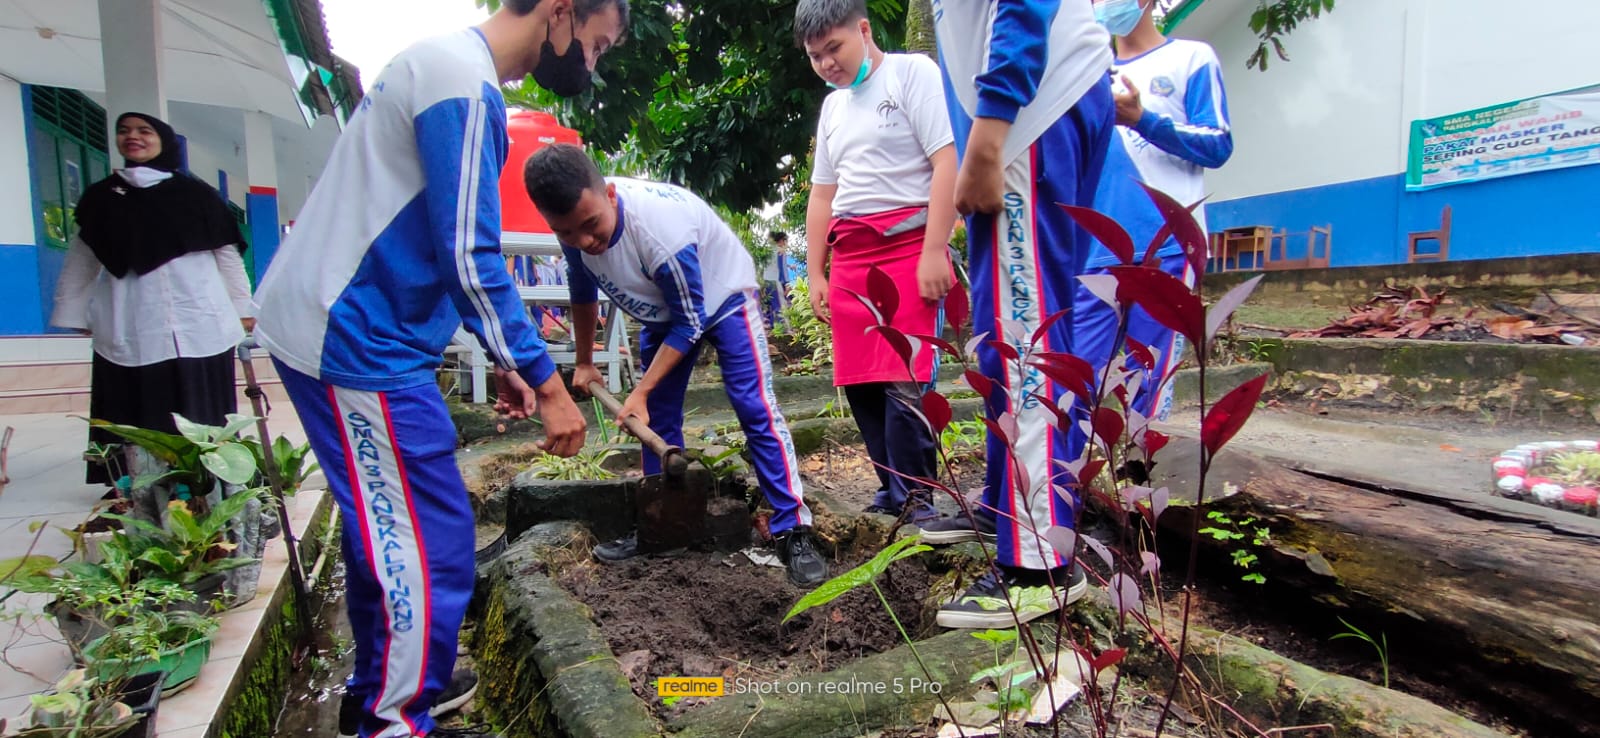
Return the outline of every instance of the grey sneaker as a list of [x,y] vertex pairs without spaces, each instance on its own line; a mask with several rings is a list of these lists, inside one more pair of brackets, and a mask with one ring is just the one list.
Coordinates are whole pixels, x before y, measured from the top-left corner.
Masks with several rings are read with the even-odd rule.
[[995,543],[997,539],[996,517],[994,512],[975,504],[971,506],[972,518],[962,513],[952,517],[944,517],[919,525],[921,532],[921,542],[931,545],[948,545],[971,541],[982,541],[986,543]]
[[[1081,598],[1087,591],[1087,579],[1081,568],[1073,567],[1070,574],[1064,566],[1050,573],[1003,567],[999,573],[989,572],[975,582],[963,593],[941,607],[936,614],[936,624],[943,627],[965,629],[1003,629],[1051,614]],[[1009,590],[1011,600],[1008,607],[1006,595]],[[1016,608],[1015,618],[1010,610]]]

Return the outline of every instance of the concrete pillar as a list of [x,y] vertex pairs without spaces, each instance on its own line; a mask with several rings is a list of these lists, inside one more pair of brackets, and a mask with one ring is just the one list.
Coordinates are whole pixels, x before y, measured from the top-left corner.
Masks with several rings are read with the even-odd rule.
[[263,276],[279,244],[278,178],[271,116],[258,111],[244,111],[246,178],[248,184],[245,207],[250,230],[252,274],[257,281]]
[[108,124],[113,166],[120,166],[114,139],[116,116],[129,111],[143,112],[167,120],[168,114],[162,74],[162,39],[160,0],[98,0],[103,67],[106,93]]

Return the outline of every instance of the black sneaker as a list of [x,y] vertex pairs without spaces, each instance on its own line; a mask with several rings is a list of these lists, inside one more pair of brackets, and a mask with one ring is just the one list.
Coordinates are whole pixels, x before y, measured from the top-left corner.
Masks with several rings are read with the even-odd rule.
[[972,518],[964,514],[936,519],[920,525],[921,535],[921,542],[931,545],[947,545],[971,541],[981,541],[994,544],[997,540],[996,514],[992,511],[974,504],[972,504]]
[[[936,615],[936,624],[942,627],[968,629],[1003,629],[1050,614],[1079,599],[1087,592],[1087,579],[1081,568],[1061,567],[1050,573],[1003,567],[999,574],[993,571],[987,573],[956,598],[940,607]],[[1005,596],[1008,590],[1011,598],[1009,606]],[[1016,608],[1015,618],[1010,610]],[[1055,583],[1051,587],[1051,575]]]
[[430,716],[437,717],[457,710],[470,701],[475,695],[480,680],[472,669],[459,669],[454,671],[449,682],[435,699],[435,703],[429,712]]
[[897,517],[901,511],[880,505],[872,504],[867,506],[863,509],[863,513],[884,515],[893,517]]
[[339,723],[338,738],[357,738],[363,717],[362,698],[358,696],[347,693],[342,696],[340,702]]
[[809,527],[797,526],[773,537],[779,558],[786,566],[789,580],[794,584],[801,587],[812,587],[826,580],[828,576],[828,568],[826,562],[817,550]]
[[631,534],[623,538],[596,545],[592,551],[593,557],[599,562],[605,564],[619,563],[637,557],[640,553],[636,534]]
[[503,531],[499,536],[482,548],[475,551],[474,558],[476,569],[481,571],[503,554],[508,546],[506,535]]
[[[436,698],[434,705],[428,713],[435,718],[457,710],[471,700],[475,694],[479,679],[471,669],[460,669],[453,673],[450,681]],[[362,697],[345,693],[340,702],[339,729],[339,738],[356,738],[363,718]],[[430,735],[440,735],[437,730]]]
[[439,726],[428,732],[424,738],[503,738],[502,734],[482,726],[448,727]]

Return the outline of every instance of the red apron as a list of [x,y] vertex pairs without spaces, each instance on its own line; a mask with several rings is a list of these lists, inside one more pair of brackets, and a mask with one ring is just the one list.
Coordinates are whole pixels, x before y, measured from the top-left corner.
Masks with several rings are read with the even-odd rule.
[[846,289],[866,297],[868,270],[874,266],[885,272],[899,289],[899,303],[890,324],[906,334],[938,335],[938,304],[921,300],[916,271],[923,247],[925,225],[908,226],[911,218],[925,216],[924,207],[908,207],[860,217],[833,218],[829,223],[828,240],[831,251],[828,301],[831,317],[836,386],[878,382],[931,381],[935,354],[931,347],[922,345],[912,363],[913,372],[909,374],[902,359],[878,332],[866,333],[877,322],[870,311]]

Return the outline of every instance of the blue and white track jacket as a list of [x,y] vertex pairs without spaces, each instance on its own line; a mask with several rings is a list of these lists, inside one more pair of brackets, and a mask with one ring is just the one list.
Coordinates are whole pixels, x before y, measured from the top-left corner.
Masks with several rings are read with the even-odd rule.
[[957,149],[963,153],[973,117],[997,118],[1014,124],[1003,149],[1003,162],[1010,162],[1026,150],[1104,76],[1112,61],[1109,34],[1094,21],[1092,5],[1088,0],[932,0],[941,64],[945,74]]
[[615,187],[619,208],[617,224],[608,249],[600,255],[590,255],[563,244],[569,271],[568,288],[574,305],[596,303],[600,289],[627,314],[663,334],[662,342],[687,354],[706,329],[739,310],[757,285],[753,259],[737,236],[701,198],[677,186],[627,178],[607,178]]
[[505,108],[491,54],[479,30],[469,29],[417,43],[399,54],[378,76],[334,148],[328,164],[258,290],[258,340],[275,357],[296,370],[335,385],[377,392],[430,383],[453,332],[464,323],[499,366],[519,372],[532,385],[543,383],[556,369],[527,316],[500,252],[500,207],[497,184],[507,152]]

